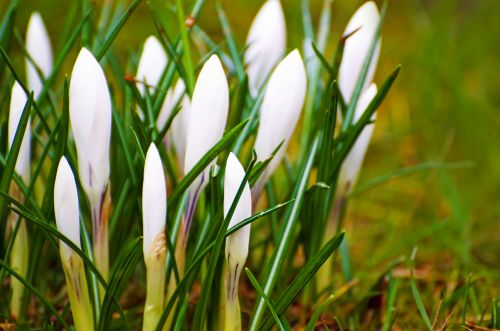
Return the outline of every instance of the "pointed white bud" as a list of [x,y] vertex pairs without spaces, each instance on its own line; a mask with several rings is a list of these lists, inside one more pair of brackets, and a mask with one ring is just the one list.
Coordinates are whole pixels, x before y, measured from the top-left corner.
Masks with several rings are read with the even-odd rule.
[[228,83],[221,63],[219,59],[216,55],[212,55],[204,65],[199,75],[194,89],[188,123],[184,172],[186,175],[206,153],[222,138],[225,127],[228,114],[229,96]]
[[95,58],[86,48],[82,48],[74,65],[71,78],[69,95],[71,100],[69,105],[71,124],[78,155],[79,174],[82,185],[92,205],[96,205],[101,201],[101,197],[105,190],[109,177],[109,149],[111,133],[111,101],[106,79],[103,70]]
[[[371,123],[364,128],[347,156],[342,164],[339,176],[339,193],[344,195],[351,192],[357,180],[362,164],[374,130],[374,123]],[[377,88],[375,84],[371,84],[363,94],[361,95],[354,114],[354,124],[360,118],[377,93]],[[375,112],[372,117],[372,120],[375,120]]]
[[245,54],[245,62],[247,69],[250,91],[255,95],[285,52],[286,40],[286,30],[284,14],[279,0],[267,0],[259,11],[253,21],[249,31],[246,43],[247,47]]
[[[249,246],[250,230],[250,225],[246,225],[234,233],[229,236],[226,240],[225,254],[230,268],[235,268],[237,265],[240,271],[243,267],[247,258]],[[245,175],[245,171],[239,161],[233,153],[230,153],[227,160],[224,181],[224,216],[226,217],[236,197],[236,195]],[[248,182],[246,182],[242,193],[238,202],[235,210],[230,221],[229,228],[233,227],[252,215],[252,207],[251,194]]]
[[148,90],[150,94],[153,94],[160,80],[167,63],[167,56],[161,44],[155,36],[149,36],[144,43],[143,50],[139,61],[136,78],[138,80],[137,87],[140,93],[144,96],[145,89],[144,84],[146,84],[149,88]]
[[143,250],[145,259],[151,253],[152,246],[162,233],[165,227],[167,206],[166,203],[166,186],[165,177],[160,156],[153,142],[147,152],[144,169],[142,205],[144,242],[143,243]]
[[[80,248],[79,203],[75,179],[72,171],[65,157],[62,157],[59,163],[57,170],[54,189],[54,207],[56,223],[58,230],[72,241],[76,245]],[[65,243],[61,241],[61,253],[68,254],[72,251]]]
[[280,62],[272,74],[267,85],[265,94],[260,112],[260,121],[256,140],[254,148],[257,154],[258,161],[262,161],[269,157],[282,141],[285,141],[268,166],[265,174],[262,178],[263,182],[273,173],[284,155],[289,141],[298,121],[304,101],[306,90],[307,80],[306,73],[303,61],[298,50],[295,49]]
[[191,103],[189,97],[185,92],[185,85],[182,79],[179,79],[174,88],[169,89],[166,96],[157,120],[157,126],[159,130],[163,129],[169,116],[178,107],[180,108],[173,121],[169,130],[169,135],[172,139],[176,152],[180,170],[184,172],[184,162],[186,146],[186,142],[187,128]]
[[[11,91],[10,110],[8,126],[8,132],[9,148],[11,147],[22,115],[22,113],[27,101],[27,97],[25,92],[20,85],[16,81],[13,86]],[[20,150],[15,166],[15,171],[22,179],[25,184],[29,184],[30,174],[30,148],[31,144],[30,141],[31,137],[29,121],[23,137]]]
[[[35,63],[46,78],[52,72],[53,56],[50,40],[45,26],[41,16],[37,11],[31,14],[26,33],[26,49]],[[27,71],[28,88],[33,91],[36,98],[43,88],[43,82],[32,62],[28,59],[26,61]]]
[[168,118],[177,105],[180,109],[173,121],[171,125],[170,133],[176,152],[180,169],[184,172],[184,162],[186,146],[187,128],[191,104],[190,100],[187,94],[185,94],[185,85],[182,79],[179,79],[176,84],[174,90],[169,90],[165,99],[161,112],[158,117],[157,124],[158,128],[163,128]]
[[[339,71],[339,87],[346,103],[350,101],[353,92],[362,67],[369,50],[378,25],[380,20],[380,16],[376,4],[372,1],[368,1],[359,8],[350,20],[343,35],[347,35],[359,28],[360,29],[347,39],[345,46],[342,60]],[[380,40],[379,40],[372,58],[362,91],[364,91],[372,81],[375,72],[380,50]]]

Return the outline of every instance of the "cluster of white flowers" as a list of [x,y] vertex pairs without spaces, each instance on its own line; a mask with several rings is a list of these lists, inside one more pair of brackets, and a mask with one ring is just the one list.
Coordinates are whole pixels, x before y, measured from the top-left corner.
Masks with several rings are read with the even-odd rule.
[[[259,162],[274,157],[252,189],[247,182],[230,221],[231,228],[252,215],[252,198],[256,202],[263,187],[273,174],[285,155],[288,144],[299,121],[306,94],[307,80],[306,68],[299,50],[295,49],[286,54],[286,34],[285,17],[279,0],[266,0],[249,29],[244,57],[251,97],[263,96],[254,148]],[[112,106],[108,84],[103,69],[90,50],[82,48],[73,67],[69,92],[69,110],[72,133],[77,152],[78,172],[81,185],[90,203],[93,223],[94,251],[97,266],[106,278],[108,267],[107,221],[101,220],[101,211],[110,176],[110,150]],[[217,55],[211,55],[201,68],[192,95],[189,95],[181,77],[167,92],[156,120],[157,129],[162,131],[172,113],[180,108],[164,138],[165,148],[174,147],[179,169],[184,175],[188,174],[208,151],[223,137],[229,112],[229,85],[223,66]],[[152,143],[148,149],[145,161],[142,197],[143,231],[144,237],[143,250],[146,263],[151,256],[161,256],[160,265],[165,265],[165,233],[167,202],[166,177],[157,147]],[[339,69],[339,85],[342,96],[346,103],[350,102],[359,75],[380,19],[376,5],[371,0],[359,8],[346,27],[345,35],[353,33],[346,41],[343,59]],[[59,161],[54,191],[54,205],[57,228],[80,248],[80,209],[75,178],[65,157]],[[52,53],[48,35],[40,15],[34,12],[30,20],[26,36],[26,48],[31,57],[27,62],[28,87],[37,97],[42,90],[45,78],[52,73]],[[142,96],[155,94],[164,73],[169,66],[169,59],[160,41],[151,35],[144,43],[136,74],[136,86]],[[355,183],[373,131],[373,123],[365,128],[341,167],[339,185],[341,194],[347,195]],[[237,281],[248,256],[250,226],[246,225],[227,238],[225,252],[230,279]],[[224,178],[224,216],[226,216],[245,177],[245,172],[237,157],[231,153],[227,159]],[[376,85],[372,83],[380,48],[379,40],[352,120],[357,121],[377,93]],[[215,159],[192,183],[189,189],[183,230],[187,236],[199,196],[208,182],[208,172]],[[9,143],[12,143],[27,97],[26,93],[16,81],[12,89],[9,123]],[[15,170],[25,182],[29,183],[30,155],[30,131],[28,127],[24,136]],[[68,260],[72,254],[66,243],[61,243],[61,258]],[[228,286],[228,298],[233,299],[238,284],[234,282]]]

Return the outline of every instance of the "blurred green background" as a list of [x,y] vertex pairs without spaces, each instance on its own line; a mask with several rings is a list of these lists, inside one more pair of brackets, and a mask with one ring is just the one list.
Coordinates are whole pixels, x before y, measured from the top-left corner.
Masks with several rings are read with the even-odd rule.
[[[353,253],[354,268],[361,275],[383,267],[393,258],[409,254],[415,245],[420,249],[417,258],[421,266],[446,273],[452,270],[459,270],[457,277],[465,277],[470,271],[481,282],[497,288],[500,282],[500,90],[500,0],[391,0],[383,32],[382,48],[375,81],[380,84],[396,65],[402,64],[401,74],[379,112],[374,138],[368,153],[359,186],[371,179],[398,169],[430,161],[454,162],[471,161],[473,165],[453,170],[431,170],[396,179],[353,197],[346,224]],[[70,6],[67,0],[20,0],[24,10],[18,18],[18,29],[23,34],[31,10],[39,10],[46,21],[56,51],[61,44],[61,28]],[[138,52],[145,37],[155,31],[144,0],[112,46],[125,66],[131,52]],[[241,49],[251,20],[264,1],[248,0],[223,0],[223,4]],[[331,58],[337,41],[350,17],[363,1],[335,0],[333,6],[330,40],[326,55]],[[287,22],[289,49],[303,46],[300,0],[282,0]],[[215,9],[215,1],[208,0],[197,23],[216,41],[223,40]],[[322,5],[321,0],[311,0],[312,19],[317,23]],[[65,72],[69,74],[77,49],[66,65]],[[172,14],[172,37],[177,24]]]

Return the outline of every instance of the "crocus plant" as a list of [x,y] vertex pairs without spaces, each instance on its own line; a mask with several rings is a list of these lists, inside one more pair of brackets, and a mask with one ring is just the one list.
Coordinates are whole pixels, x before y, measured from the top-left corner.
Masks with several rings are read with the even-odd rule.
[[[266,87],[265,93],[260,112],[260,120],[254,147],[259,161],[262,161],[272,156],[273,157],[262,176],[252,189],[254,198],[253,202],[256,203],[263,186],[273,173],[279,164],[285,154],[287,146],[298,121],[304,102],[307,84],[307,78],[304,64],[298,50],[293,50],[280,62],[273,72]],[[282,144],[274,157],[272,154],[281,144]]]
[[[18,220],[18,216],[13,213],[9,213],[9,223],[16,236],[14,240],[10,262],[11,267],[19,274],[24,277],[28,268],[29,251],[28,238],[28,233],[26,225],[22,220]],[[24,107],[27,101],[27,97],[25,92],[16,81],[11,89],[11,95],[8,130],[9,147],[12,145]],[[24,184],[28,184],[30,179],[30,155],[31,145],[30,147],[31,132],[28,124],[23,137],[18,157],[15,166],[15,171],[21,178]],[[10,315],[17,320],[21,307],[24,291],[24,285],[16,279],[12,278],[11,283],[12,295],[10,309]],[[10,188],[10,193],[18,199],[22,198],[20,189],[13,184]],[[17,233],[14,231],[17,227]]]
[[143,331],[154,330],[163,311],[163,304],[165,283],[166,261],[166,247],[165,234],[166,212],[166,184],[161,159],[155,144],[151,144],[146,155],[144,170],[144,175],[142,197],[143,230],[144,238],[143,249],[147,275],[147,289],[143,320]]
[[26,61],[26,68],[28,84],[29,89],[34,91],[35,98],[39,95],[43,87],[44,79],[52,72],[53,58],[51,44],[47,31],[41,16],[38,12],[33,12],[29,21],[26,34],[26,49],[30,57]]
[[[368,1],[359,8],[350,20],[343,35],[350,35],[345,44],[343,59],[339,69],[339,88],[345,102],[352,102],[353,92],[366,57],[368,56],[370,45],[374,37],[380,18],[378,10],[374,2]],[[322,242],[327,242],[334,235],[341,225],[341,218],[344,213],[347,197],[352,190],[358,177],[374,128],[373,122],[365,127],[342,164],[339,175],[333,205]],[[378,40],[374,53],[371,59],[360,97],[356,105],[352,122],[356,123],[377,93],[376,85],[372,83],[380,50],[380,40]],[[329,259],[318,272],[318,280],[317,285],[319,292],[331,285],[331,278],[333,259]],[[371,120],[376,120],[374,114]],[[340,120],[343,120],[342,116],[338,116]]]
[[257,14],[253,21],[248,34],[246,43],[247,47],[244,60],[247,67],[247,72],[250,90],[253,95],[256,95],[271,72],[285,53],[286,39],[286,30],[284,14],[279,0],[267,0]]
[[[229,103],[229,92],[228,85],[224,70],[220,61],[216,55],[212,55],[204,65],[198,77],[193,94],[187,128],[186,149],[184,167],[184,173],[187,174],[196,164],[222,137],[227,120]],[[208,175],[210,164],[190,186],[186,213],[185,214],[183,230],[187,238],[196,205],[201,192],[208,182]]]
[[103,277],[107,278],[109,269],[108,226],[108,220],[101,217],[103,203],[108,185],[110,168],[109,161],[109,149],[111,133],[111,103],[106,78],[100,65],[89,50],[82,48],[79,54],[72,71],[69,94],[69,106],[71,125],[78,156],[78,170],[81,183],[89,201],[91,211],[93,227],[93,238],[94,256],[96,264]]
[[[224,279],[225,307],[225,330],[230,331],[241,330],[241,316],[238,295],[238,286],[240,274],[245,264],[248,255],[250,234],[250,225],[246,225],[226,238],[225,252],[226,264]],[[234,154],[230,153],[227,160],[224,181],[224,216],[227,217],[229,210],[234,202],[239,189],[243,182],[245,175],[245,171]],[[230,221],[229,226],[231,228],[252,215],[252,204],[250,188],[248,182],[246,182],[233,214]]]
[[[68,295],[70,302],[72,314],[76,329],[80,331],[94,330],[94,318],[88,290],[83,261],[81,257],[66,243],[61,241],[59,245],[60,256],[65,275]],[[60,160],[57,170],[54,188],[54,211],[58,230],[74,244],[81,249],[80,238],[79,205],[76,183],[73,173],[65,157]]]

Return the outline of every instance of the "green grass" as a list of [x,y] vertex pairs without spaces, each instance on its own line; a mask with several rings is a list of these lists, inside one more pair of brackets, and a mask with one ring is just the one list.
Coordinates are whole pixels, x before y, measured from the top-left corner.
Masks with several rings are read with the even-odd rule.
[[[269,208],[247,220],[253,227],[249,262],[240,287],[243,324],[251,329],[330,328],[337,330],[416,330],[481,326],[500,329],[500,170],[499,64],[500,3],[494,0],[390,1],[382,30],[382,48],[375,81],[382,87],[375,131],[357,188],[352,192],[343,225],[346,232],[319,248],[336,178],[336,170],[357,130],[345,127],[347,138],[341,141],[326,139],[320,133],[331,132],[338,101],[330,72],[336,73],[334,57],[345,24],[361,1],[334,0],[329,19],[320,0],[305,1],[283,1],[287,21],[288,49],[301,48],[305,30],[324,58],[317,60],[322,85],[317,93],[310,87],[306,109],[331,121],[302,120],[288,149],[288,157],[267,187]],[[245,166],[252,165],[251,142],[254,136],[259,102],[246,97],[244,68],[241,59],[247,30],[262,1],[198,1],[193,12],[192,1],[115,1],[116,6],[66,1],[21,0],[0,2],[0,180],[0,225],[3,234],[11,180],[19,184],[20,178],[12,172],[17,148],[7,154],[7,126],[9,91],[16,76],[24,81],[25,52],[15,33],[23,37],[30,12],[40,10],[52,40],[55,62],[53,74],[48,77],[45,92],[27,109],[32,114],[32,182],[19,186],[27,198],[25,204],[12,207],[28,221],[32,251],[26,280],[30,294],[25,298],[21,328],[59,329],[65,324],[72,324],[57,247],[58,240],[68,241],[54,227],[52,192],[57,161],[64,153],[74,167],[77,163],[73,140],[68,137],[67,80],[80,47],[87,42],[101,62],[111,87],[113,114],[111,157],[111,181],[113,208],[110,220],[111,274],[104,303],[93,307],[99,312],[98,329],[140,329],[145,289],[145,270],[140,254],[141,216],[140,207],[144,156],[150,141],[160,142],[165,131],[158,132],[152,125],[167,89],[179,75],[187,81],[190,92],[206,53],[201,53],[193,42],[188,49],[181,46],[201,29],[218,48],[217,53],[234,62],[236,70],[230,78],[231,106],[226,135],[185,178],[178,178],[174,154],[163,148],[160,152],[169,178],[167,232],[170,239],[167,252],[172,253],[184,205],[184,194],[190,183],[215,157],[222,168],[229,150],[237,151]],[[206,324],[211,331],[217,325],[219,286],[224,238],[236,229],[227,229],[230,220],[221,215],[221,170],[213,176],[198,209],[191,234],[184,277],[178,277],[176,262],[169,258],[167,273],[179,281],[177,292],[165,308],[176,308],[177,330],[200,329]],[[173,62],[162,78],[159,92],[141,97],[126,77],[134,74],[143,40],[149,35],[163,30],[167,33],[160,38]],[[354,279],[350,283],[343,280],[340,259],[336,254],[332,290],[315,294],[313,274],[338,246],[345,234]],[[0,322],[15,323],[8,317],[9,276],[21,278],[8,267],[10,239],[0,236]],[[86,248],[77,252],[83,257],[92,290],[104,281],[90,261]],[[174,13],[178,8],[197,17],[195,29],[185,29],[181,15]],[[252,184],[267,164],[256,163],[247,174]],[[144,122],[132,112],[138,103],[148,110]],[[83,231],[89,235],[89,211],[82,209]],[[312,38],[321,21],[329,31]],[[308,24],[308,13],[300,9],[309,2],[311,28]]]

